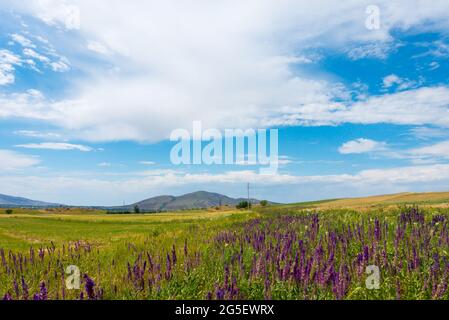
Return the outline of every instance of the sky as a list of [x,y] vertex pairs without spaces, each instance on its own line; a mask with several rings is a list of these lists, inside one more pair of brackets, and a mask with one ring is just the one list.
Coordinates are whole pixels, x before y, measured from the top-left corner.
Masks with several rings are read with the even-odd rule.
[[[320,199],[415,191],[449,191],[449,1],[326,1],[252,0],[236,2],[220,0],[210,1],[29,0],[25,2],[0,0],[0,193],[71,205],[120,205],[163,194],[177,195],[198,190],[217,192],[236,197],[246,196],[246,183],[250,183],[252,197],[280,202],[294,202]],[[172,131],[181,127],[191,131],[193,121],[201,121],[203,127],[224,130],[228,128],[279,129],[279,170],[272,174],[261,174],[260,166],[237,163],[230,165],[174,165],[170,159],[170,151],[176,143],[169,139]]]

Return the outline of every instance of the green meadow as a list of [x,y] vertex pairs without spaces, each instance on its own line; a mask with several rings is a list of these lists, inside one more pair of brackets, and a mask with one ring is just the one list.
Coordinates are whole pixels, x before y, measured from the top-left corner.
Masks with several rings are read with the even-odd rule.
[[[250,211],[229,209],[194,210],[153,214],[108,214],[104,211],[81,209],[63,209],[41,210],[13,209],[12,213],[0,208],[0,298],[9,300],[86,299],[344,299],[449,299],[447,285],[449,278],[449,211],[445,201],[447,194],[392,197],[400,201],[395,204],[389,196],[359,199],[333,200],[254,208]],[[368,271],[374,266],[379,269],[379,288],[374,290],[367,285]],[[66,269],[70,266],[76,266],[80,273],[80,288],[69,287],[67,281],[74,275]]]
[[67,243],[78,241],[88,242],[106,250],[110,250],[125,243],[142,241],[149,238],[156,242],[172,242],[189,236],[202,234],[217,231],[235,222],[244,220],[257,214],[235,210],[220,211],[186,211],[152,214],[134,214],[112,215],[103,211],[81,210],[54,211],[15,209],[12,214],[6,214],[4,209],[0,210],[0,247],[17,251],[27,251],[31,247],[46,246],[51,243],[60,246]]

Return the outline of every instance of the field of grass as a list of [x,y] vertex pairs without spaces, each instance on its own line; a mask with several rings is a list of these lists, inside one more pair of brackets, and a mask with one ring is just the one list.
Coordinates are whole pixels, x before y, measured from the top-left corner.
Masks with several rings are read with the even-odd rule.
[[82,241],[108,248],[128,242],[138,242],[150,236],[156,239],[161,233],[165,237],[169,238],[186,233],[203,228],[211,229],[212,226],[220,227],[230,222],[244,219],[248,214],[243,211],[228,210],[224,211],[203,210],[193,211],[186,211],[152,214],[139,214],[111,215],[101,211],[81,210],[77,209],[58,211],[15,209],[12,214],[6,214],[4,210],[0,210],[0,248],[22,251],[27,250],[31,247],[47,246],[51,242],[59,246],[69,242]]
[[[198,210],[155,214],[109,215],[101,211],[75,209],[69,210],[37,210],[15,209],[11,215],[0,209],[0,298],[9,299],[298,299],[448,299],[447,283],[449,279],[449,210],[439,203],[447,194],[431,194],[427,197],[419,195],[404,194],[361,199],[346,199],[262,208],[256,208],[252,211],[228,210]],[[381,281],[379,290],[371,290],[364,285],[367,278],[366,268],[371,265],[379,266]],[[67,277],[66,268],[73,265],[80,269],[81,289],[68,290],[66,284]],[[415,203],[416,199],[427,204],[418,210],[402,206],[406,202]]]
[[286,208],[321,208],[325,209],[336,208],[358,208],[363,209],[375,207],[395,206],[409,204],[414,204],[423,206],[430,205],[447,207],[449,204],[449,192],[439,192],[417,193],[408,192],[410,193],[404,193],[370,196],[371,197],[352,198],[334,199],[315,201],[296,203],[284,205],[282,206]]

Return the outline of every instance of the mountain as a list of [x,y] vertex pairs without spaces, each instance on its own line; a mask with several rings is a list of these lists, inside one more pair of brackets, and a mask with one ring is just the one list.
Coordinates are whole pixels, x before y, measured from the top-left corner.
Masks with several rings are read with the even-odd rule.
[[[223,205],[236,206],[239,202],[247,200],[243,198],[233,198],[220,194],[203,191],[199,191],[179,196],[160,196],[147,199],[125,207],[116,207],[116,209],[125,209],[130,211],[134,210],[134,206],[138,206],[141,211],[149,212],[164,211],[170,211],[190,209],[203,209]],[[259,203],[259,200],[255,199],[250,199],[252,203]]]
[[[234,206],[243,201],[247,200],[244,198],[232,198],[221,194],[202,191],[200,191],[178,196],[172,196],[168,195],[155,197],[144,200],[128,206],[108,207],[94,207],[112,211],[134,211],[136,204],[142,212],[174,211],[178,210],[195,209],[204,209],[223,205]],[[20,197],[16,197],[0,194],[0,206],[7,207],[56,207],[61,206],[60,204],[50,203],[28,199]],[[250,199],[252,203],[259,203],[259,200],[255,199]]]
[[50,207],[59,206],[59,204],[51,203],[40,201],[28,199],[27,198],[17,197],[0,194],[0,206],[25,207]]

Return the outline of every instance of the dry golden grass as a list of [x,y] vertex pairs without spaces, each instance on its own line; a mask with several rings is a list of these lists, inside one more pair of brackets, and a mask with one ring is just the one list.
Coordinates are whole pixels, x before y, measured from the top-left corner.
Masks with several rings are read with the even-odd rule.
[[430,192],[426,193],[403,193],[356,198],[350,198],[335,200],[327,202],[318,203],[313,207],[322,208],[366,208],[380,206],[411,204],[442,206],[444,207],[449,205],[449,192]]

